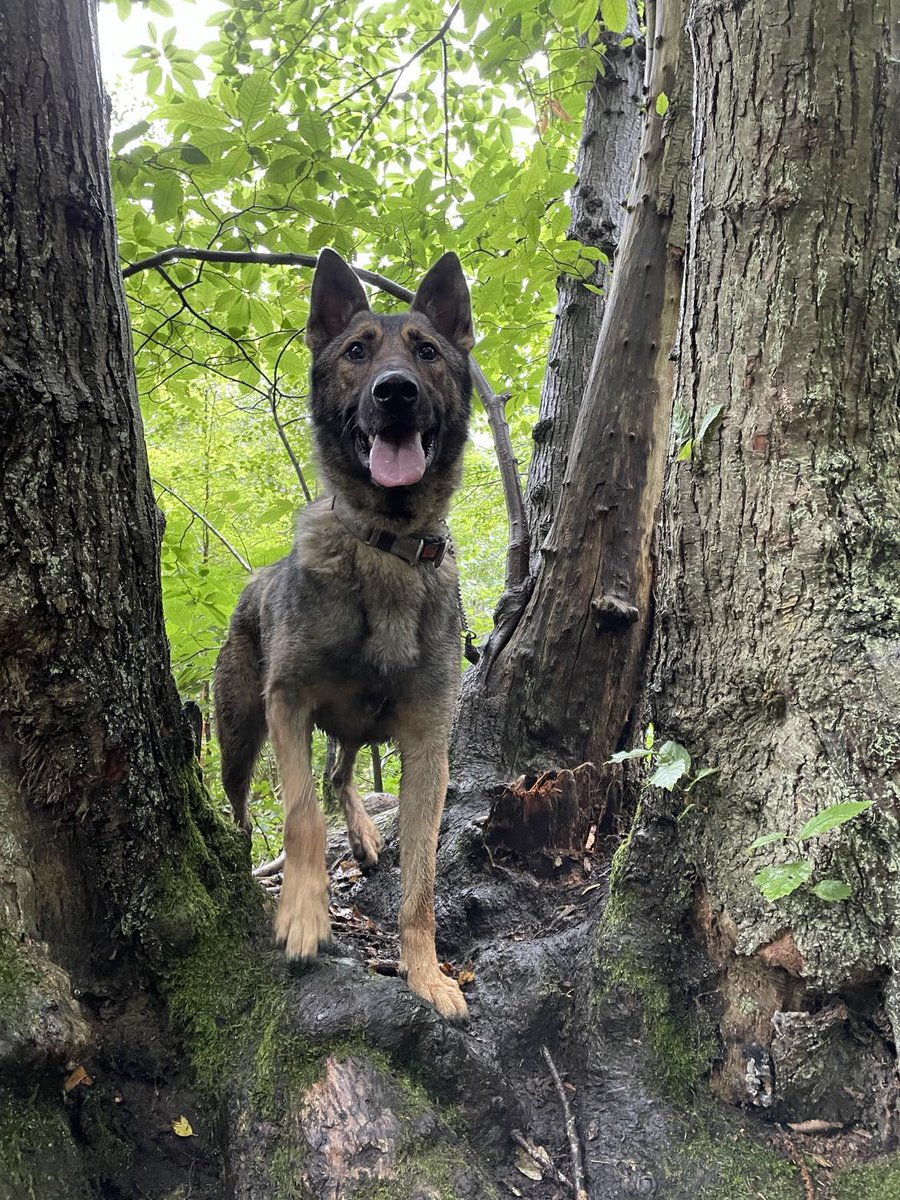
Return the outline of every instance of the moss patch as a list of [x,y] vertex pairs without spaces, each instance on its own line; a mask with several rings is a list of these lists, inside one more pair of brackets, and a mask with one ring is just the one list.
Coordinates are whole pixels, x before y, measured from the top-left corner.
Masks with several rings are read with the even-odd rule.
[[856,1167],[848,1168],[841,1172],[833,1182],[830,1194],[830,1200],[896,1200],[900,1195],[900,1155],[896,1154],[884,1160]]
[[664,1178],[670,1183],[680,1185],[679,1195],[691,1195],[698,1200],[800,1200],[804,1193],[798,1169],[775,1149],[752,1138],[742,1129],[729,1129],[718,1133],[705,1132],[687,1142],[674,1158],[665,1163]]
[[21,1009],[30,993],[39,980],[39,974],[22,947],[8,931],[0,930],[0,1016],[8,1016]]
[[[465,1157],[460,1147],[444,1144],[436,1145],[430,1141],[426,1143],[417,1142],[404,1151],[398,1164],[397,1173],[392,1179],[374,1183],[353,1191],[351,1200],[406,1200],[433,1195],[436,1200],[458,1200],[459,1177],[465,1175],[469,1181],[464,1193],[471,1196],[472,1160]],[[498,1194],[494,1188],[479,1178],[480,1195],[486,1200],[496,1200]]]
[[93,1193],[84,1175],[81,1162],[64,1116],[59,1106],[35,1097],[27,1100],[0,1089],[0,1200],[88,1200]]
[[614,987],[624,987],[635,996],[640,1007],[644,1030],[653,1054],[657,1071],[652,1082],[674,1099],[686,1104],[706,1076],[718,1049],[713,1023],[701,1012],[692,1013],[685,1010],[675,993],[627,948],[620,948],[612,961],[607,961],[603,966],[608,992]]

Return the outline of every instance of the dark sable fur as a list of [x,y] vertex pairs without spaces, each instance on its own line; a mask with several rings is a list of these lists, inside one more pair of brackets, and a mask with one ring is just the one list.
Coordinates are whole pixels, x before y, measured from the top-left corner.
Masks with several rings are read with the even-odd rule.
[[[468,359],[472,338],[468,292],[456,255],[445,255],[425,277],[408,314],[373,314],[355,275],[335,253],[323,250],[314,280],[307,338],[313,353],[311,407],[322,474],[338,506],[320,500],[300,514],[291,555],[256,575],[241,596],[215,672],[215,702],[224,784],[237,820],[248,830],[247,799],[254,763],[268,731],[278,756],[285,810],[286,877],[275,930],[292,957],[310,957],[327,934],[327,881],[324,877],[324,828],[312,785],[308,741],[313,723],[339,739],[343,750],[336,771],[354,853],[369,866],[377,860],[380,839],[352,784],[352,763],[360,744],[397,738],[404,764],[400,814],[404,896],[400,922],[404,964],[412,987],[450,1017],[464,1018],[465,1006],[457,987],[438,972],[433,943],[434,850],[446,783],[446,745],[459,679],[459,617],[456,601],[456,567],[449,555],[440,567],[413,565],[362,542],[340,523],[339,512],[398,533],[429,533],[439,528],[460,478],[471,392]],[[428,455],[422,480],[409,486],[381,487],[370,476],[367,459],[372,436],[398,440],[418,430]],[[402,379],[405,395],[379,396],[379,380]]]

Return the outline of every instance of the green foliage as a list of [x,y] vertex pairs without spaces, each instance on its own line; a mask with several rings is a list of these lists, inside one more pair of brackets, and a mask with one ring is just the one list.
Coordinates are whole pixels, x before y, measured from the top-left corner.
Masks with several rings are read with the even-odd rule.
[[670,792],[678,788],[686,795],[703,779],[717,773],[717,768],[705,767],[691,775],[692,761],[689,752],[677,742],[668,740],[656,748],[654,727],[650,724],[645,734],[643,747],[614,753],[609,761],[614,764],[637,759],[652,760],[653,772],[646,781],[647,786],[657,787]]
[[[567,238],[568,202],[587,86],[604,67],[604,37],[586,0],[465,0],[454,18],[424,0],[400,3],[232,0],[208,15],[209,39],[198,52],[183,41],[183,27],[167,0],[149,0],[146,36],[125,55],[132,75],[109,81],[114,100],[112,167],[122,259],[131,265],[177,245],[226,250],[314,254],[325,245],[412,288],[442,251],[456,249],[471,281],[482,365],[496,390],[512,392],[508,412],[517,457],[526,469],[560,271],[591,278],[599,251]],[[288,551],[294,513],[318,488],[306,406],[308,358],[303,341],[311,279],[310,268],[182,261],[131,275],[127,281],[139,385],[157,497],[167,519],[163,550],[164,604],[178,686],[209,716],[211,670],[248,570],[271,563]],[[477,412],[463,489],[452,514],[469,625],[486,635],[502,583],[506,538],[506,513],[486,420]],[[264,762],[257,789],[258,854],[277,839],[279,818],[273,775]],[[606,26],[624,29],[625,3],[604,3]],[[204,765],[210,786],[217,788],[216,748],[206,749]],[[374,293],[373,306],[392,310],[398,302]],[[132,12],[130,0],[117,0],[119,18]],[[322,740],[315,743],[319,768],[325,755]]]
[[[716,427],[724,411],[724,405],[720,403],[710,407],[702,418],[695,437],[690,437],[691,421],[690,416],[680,404],[676,406],[673,416],[673,430],[675,434],[677,451],[676,462],[687,461],[693,457],[695,447],[701,446]],[[657,110],[662,116],[668,109],[668,99],[662,93],[657,103]],[[661,113],[659,100],[665,100]]]
[[[800,854],[800,842],[818,837],[853,820],[872,807],[873,801],[845,801],[829,805],[805,823],[794,838],[784,831],[773,831],[757,838],[747,848],[748,855],[777,842],[789,842],[795,855]],[[811,860],[794,857],[790,861],[760,869],[754,877],[754,883],[768,900],[773,901],[792,894],[808,882],[815,867]],[[852,888],[843,880],[823,879],[808,889],[821,900],[833,903],[847,900],[852,894]]]

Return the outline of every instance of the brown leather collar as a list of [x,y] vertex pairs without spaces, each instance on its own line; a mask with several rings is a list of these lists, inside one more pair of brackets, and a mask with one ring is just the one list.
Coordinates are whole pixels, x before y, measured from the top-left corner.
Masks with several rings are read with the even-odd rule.
[[343,510],[336,507],[337,497],[332,497],[331,506],[344,528],[364,543],[396,556],[413,566],[421,564],[437,569],[441,564],[450,546],[449,534],[424,534],[399,535],[375,526],[368,526]]

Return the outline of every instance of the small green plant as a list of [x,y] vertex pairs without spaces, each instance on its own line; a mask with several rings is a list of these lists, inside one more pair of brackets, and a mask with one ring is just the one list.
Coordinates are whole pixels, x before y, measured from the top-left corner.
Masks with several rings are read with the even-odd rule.
[[[797,856],[786,862],[761,869],[754,875],[754,883],[768,900],[774,901],[791,894],[808,882],[813,872],[813,863],[807,858],[802,858],[801,843],[820,836],[854,819],[872,807],[873,801],[843,801],[828,806],[805,823],[794,838],[781,829],[756,838],[746,850],[749,855],[764,847],[779,842],[787,842]],[[842,902],[852,896],[852,888],[843,880],[823,879],[808,889],[820,899],[829,902]]]
[[[689,461],[692,457],[695,447],[701,445],[713,429],[724,410],[724,405],[719,403],[712,406],[705,414],[700,423],[695,436],[691,438],[691,416],[681,404],[676,405],[673,420],[673,429],[678,452],[676,456],[675,462]],[[669,105],[666,100],[666,110]]]
[[[703,767],[691,776],[692,762],[690,754],[683,746],[672,740],[665,741],[656,750],[654,726],[650,724],[645,732],[643,747],[614,753],[609,763],[620,763],[635,759],[649,759],[654,770],[646,782],[648,786],[658,787],[666,791],[681,790],[686,796],[700,780],[717,772],[718,768]],[[685,784],[680,783],[686,776],[689,781]]]

